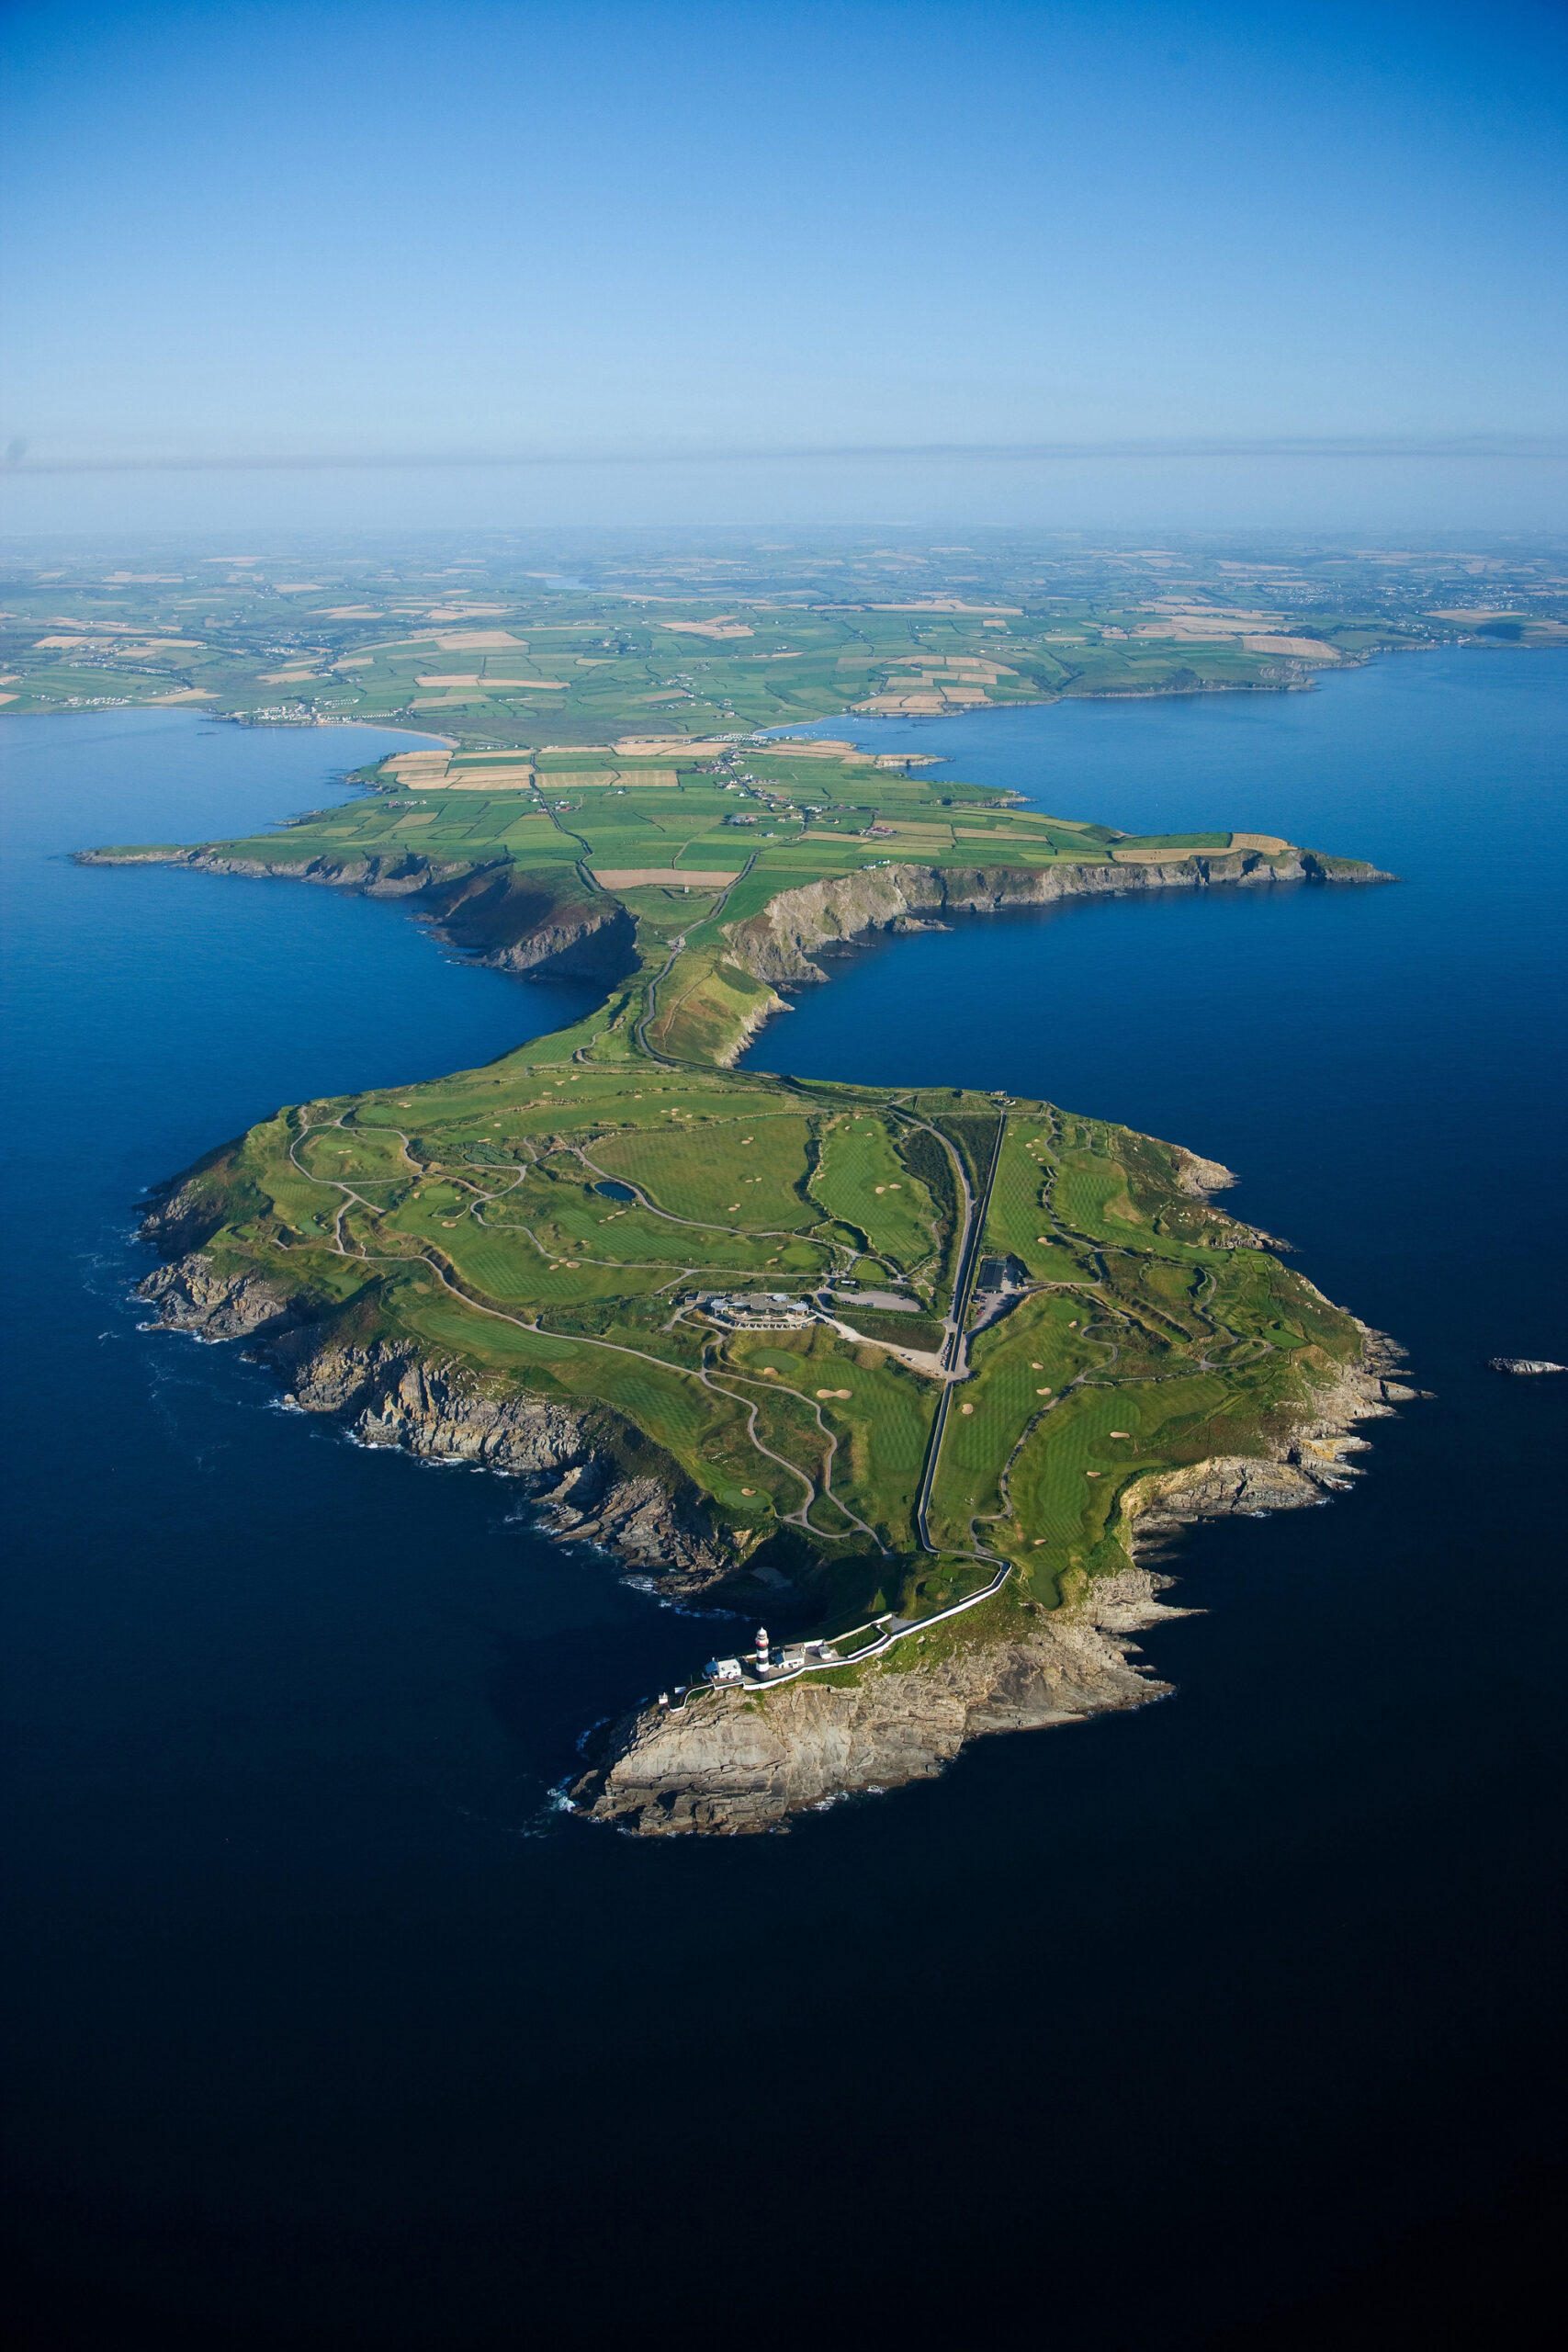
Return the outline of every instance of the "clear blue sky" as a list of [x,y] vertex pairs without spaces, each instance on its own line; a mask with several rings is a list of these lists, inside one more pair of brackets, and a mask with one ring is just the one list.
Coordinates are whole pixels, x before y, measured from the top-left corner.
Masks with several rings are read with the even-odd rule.
[[[1565,447],[1564,137],[1568,10],[1531,4],[1280,7],[955,0],[509,5],[28,6],[6,10],[6,362],[0,433],[26,467],[95,465],[11,482],[11,527],[252,521],[931,519],[1514,524],[1562,520],[1563,465],[1483,447]],[[277,456],[351,459],[362,470],[244,471]],[[102,470],[135,459],[239,462],[234,470]],[[1295,455],[1299,443],[1369,445],[1372,455]],[[488,455],[547,461],[477,470],[458,461]],[[1433,456],[1450,438],[1483,454]]]

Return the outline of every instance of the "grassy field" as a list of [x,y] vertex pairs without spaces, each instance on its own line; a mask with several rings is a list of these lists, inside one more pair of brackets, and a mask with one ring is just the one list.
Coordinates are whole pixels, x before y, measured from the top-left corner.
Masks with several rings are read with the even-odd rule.
[[[1566,637],[1559,580],[1525,555],[1489,566],[1485,611],[1461,559],[1398,557],[1393,570],[1365,550],[1314,548],[1303,560],[1247,565],[1194,545],[1181,554],[1027,543],[1014,534],[985,535],[976,548],[747,545],[742,553],[685,564],[635,550],[573,558],[578,585],[552,584],[519,553],[434,566],[413,550],[310,569],[248,557],[233,564],[187,558],[110,572],[78,556],[10,563],[0,616],[0,714],[176,704],[266,725],[361,719],[445,736],[467,754],[495,753],[551,777],[570,752],[606,787],[652,792],[656,763],[637,752],[691,741],[852,713],[942,716],[1079,695],[1280,689],[1383,647],[1460,638],[1495,650],[1561,644]],[[1420,587],[1404,567],[1421,561]]]
[[[506,691],[551,694],[550,736],[404,752],[359,776],[352,797],[248,839],[116,852],[405,890],[463,946],[487,952],[561,925],[615,923],[628,966],[592,1016],[489,1065],[419,1085],[303,1104],[262,1124],[193,1177],[220,1265],[265,1271],[328,1322],[339,1317],[515,1388],[593,1408],[704,1498],[742,1581],[760,1548],[786,1565],[796,1611],[833,1624],[879,1593],[952,1592],[1010,1558],[1020,1596],[1053,1601],[1065,1577],[1117,1566],[1127,1490],[1139,1476],[1219,1452],[1261,1452],[1360,1341],[1359,1330],[1181,1181],[1185,1158],[1165,1144],[1050,1106],[948,1089],[927,1092],[808,1083],[727,1067],[776,998],[739,960],[732,932],[785,890],[897,862],[967,870],[1182,863],[1233,855],[1228,831],[1137,839],[843,744],[682,741],[666,707],[626,726],[626,684],[671,664],[746,713],[789,717],[832,693],[1023,696],[1091,674],[1087,654],[1036,659],[1022,614],[738,613],[721,626],[709,606],[581,615],[555,605],[547,640],[473,645],[476,675]],[[455,628],[412,643],[390,632],[353,658],[365,694],[460,695]],[[1004,1313],[982,1328],[955,1304],[964,1185],[982,1196],[1002,1136],[977,1256],[1014,1284]],[[779,1331],[737,1329],[711,1295],[776,1293],[816,1312],[832,1282],[834,1318]],[[945,1386],[951,1386],[929,1504],[935,1555],[920,1551],[914,1513]],[[1252,835],[1236,855],[1296,870],[1290,845]],[[1129,637],[1105,655],[1123,666],[1158,658]],[[901,1294],[919,1312],[854,1301],[852,1291]]]
[[[221,1222],[210,1247],[220,1264],[258,1266],[314,1306],[458,1358],[479,1374],[601,1409],[645,1439],[708,1500],[717,1531],[744,1561],[762,1538],[792,1544],[792,1580],[824,1623],[878,1590],[978,1574],[988,1555],[1019,1564],[1019,1594],[1053,1600],[1064,1574],[1115,1565],[1121,1505],[1136,1476],[1219,1450],[1256,1450],[1326,1372],[1359,1350],[1357,1328],[1179,1182],[1179,1159],[1168,1146],[1039,1103],[1012,1102],[981,1248],[1021,1267],[1024,1288],[999,1320],[973,1335],[948,1414],[930,1511],[939,1557],[922,1569],[912,1516],[942,1383],[889,1350],[940,1347],[950,1314],[957,1200],[950,1147],[978,1185],[988,1167],[998,1107],[983,1095],[818,1087],[702,1065],[661,1066],[626,1044],[626,1004],[615,998],[577,1030],[430,1085],[310,1103],[263,1124],[192,1181]],[[920,1297],[919,1317],[865,1307],[854,1340],[820,1320],[797,1330],[735,1330],[706,1313],[708,1294],[761,1290],[807,1303],[827,1278]]]
[[[543,752],[525,764],[474,753],[401,753],[359,776],[360,796],[254,836],[200,844],[190,852],[137,844],[96,852],[102,858],[179,857],[376,888],[426,889],[423,906],[470,952],[507,947],[556,912],[623,907],[636,923],[642,974],[620,1046],[603,1040],[597,1051],[630,1050],[630,1038],[668,1060],[705,1065],[729,1057],[777,1001],[734,953],[733,930],[785,891],[901,863],[956,871],[1169,865],[1245,856],[1256,868],[1301,871],[1293,847],[1258,835],[1233,853],[1229,833],[1144,838],[1010,804],[1007,796],[847,749],[716,743],[692,750],[650,744],[644,758],[596,750]],[[886,1224],[899,1250],[909,1246],[900,1217],[925,1217],[900,1172],[857,1179],[845,1139],[821,1180],[868,1239]]]

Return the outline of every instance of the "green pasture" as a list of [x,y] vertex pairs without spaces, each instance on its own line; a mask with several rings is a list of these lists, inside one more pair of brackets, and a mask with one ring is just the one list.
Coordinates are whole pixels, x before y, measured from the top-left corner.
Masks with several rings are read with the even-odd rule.
[[1061,1256],[1051,1245],[1055,1224],[1044,1196],[1050,1170],[1029,1147],[1032,1131],[1027,1121],[1014,1117],[1010,1124],[988,1205],[984,1245],[988,1253],[1016,1257],[1038,1279],[1061,1279],[1051,1270]]
[[[761,1379],[768,1366],[814,1400],[839,1442],[832,1487],[863,1518],[885,1531],[885,1539],[902,1545],[913,1542],[910,1515],[938,1392],[935,1385],[906,1371],[876,1349],[853,1348],[821,1328],[808,1333],[754,1334],[727,1340],[725,1361]],[[817,1397],[818,1388],[851,1393]]]
[[[914,684],[904,656],[1010,668],[986,688],[996,701],[1157,675],[1169,650],[1130,640],[1044,649],[1060,615],[1017,614],[993,633],[974,616],[734,607],[750,636],[721,639],[669,629],[670,618],[710,625],[712,602],[632,612],[611,597],[575,603],[570,630],[471,653],[376,628],[354,690],[389,709],[442,692],[457,734],[499,695],[519,704],[494,730],[534,741],[537,786],[423,790],[398,778],[294,823],[213,849],[283,871],[375,857],[513,889],[501,904],[579,907],[591,888],[572,869],[670,867],[672,880],[626,892],[642,961],[585,1020],[474,1070],[313,1104],[261,1125],[205,1176],[226,1261],[288,1269],[326,1311],[410,1339],[492,1384],[604,1408],[697,1483],[741,1548],[805,1500],[801,1482],[756,1450],[746,1423],[819,1490],[809,1518],[821,1566],[801,1571],[828,1611],[870,1586],[932,1606],[964,1577],[972,1528],[1037,1578],[1109,1565],[1120,1499],[1136,1476],[1213,1451],[1257,1451],[1312,1380],[1356,1352],[1355,1327],[1267,1254],[1178,1184],[1170,1148],[1112,1125],[1013,1103],[982,1246],[1022,1263],[1035,1289],[972,1343],[972,1376],[953,1390],[932,1499],[931,1530],[950,1557],[916,1567],[912,1510],[941,1390],[886,1352],[941,1337],[931,1319],[861,1309],[862,1342],[826,1330],[724,1336],[677,1308],[690,1290],[813,1286],[858,1250],[943,1292],[932,1227],[950,1248],[956,1216],[951,1160],[921,1118],[950,1137],[977,1185],[988,1166],[999,1103],[981,1091],[807,1086],[718,1066],[773,997],[733,956],[724,928],[761,912],[780,890],[888,861],[974,867],[1108,855],[1110,830],[1015,808],[937,769],[907,772],[739,741],[689,753],[615,751],[624,737],[745,731]],[[817,1412],[838,1441],[834,1489],[900,1556],[877,1563],[819,1495],[827,1447]],[[682,870],[740,872],[726,898],[680,885]],[[344,1185],[364,1191],[342,1220],[349,1256],[330,1248]],[[1224,847],[1227,834],[1156,838],[1170,851]],[[418,679],[470,666],[473,686],[419,688]],[[560,690],[507,695],[507,678],[563,679]],[[651,1208],[601,1193],[602,1181],[636,1184]]]
[[833,1217],[864,1235],[869,1250],[909,1272],[930,1260],[936,1247],[932,1228],[937,1212],[927,1187],[906,1167],[886,1123],[873,1114],[845,1111],[829,1119],[822,1128],[819,1160],[810,1186],[813,1193]]
[[706,1123],[691,1132],[672,1125],[672,1130],[644,1129],[614,1136],[596,1147],[592,1156],[611,1175],[641,1187],[659,1208],[707,1224],[804,1230],[819,1220],[804,1190],[809,1171],[810,1125],[796,1114],[772,1112]]
[[1087,1149],[1065,1149],[1060,1153],[1053,1193],[1054,1203],[1063,1226],[1098,1239],[1126,1239],[1128,1228],[1146,1226],[1147,1219],[1133,1200],[1124,1166],[1108,1152]]
[[297,1158],[310,1175],[326,1180],[383,1186],[390,1182],[414,1181],[416,1170],[405,1156],[398,1136],[370,1128],[332,1128],[314,1132],[297,1146]]
[[1037,1423],[1021,1448],[1010,1475],[1009,1485],[1021,1546],[1032,1551],[1042,1537],[1047,1569],[1087,1565],[1099,1541],[1113,1522],[1122,1497],[1135,1478],[1151,1469],[1197,1461],[1224,1448],[1213,1442],[1212,1422],[1227,1397],[1222,1375],[1196,1374],[1162,1382],[1124,1382],[1076,1388]]

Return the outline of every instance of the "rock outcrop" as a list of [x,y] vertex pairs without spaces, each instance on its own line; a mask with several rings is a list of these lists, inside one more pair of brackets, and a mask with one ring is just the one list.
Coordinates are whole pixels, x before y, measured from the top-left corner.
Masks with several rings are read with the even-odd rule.
[[452,944],[487,964],[511,973],[590,979],[612,985],[637,968],[636,922],[621,900],[602,891],[588,892],[574,876],[554,880],[505,865],[476,870],[431,888],[418,908]]
[[677,1710],[654,1705],[614,1726],[606,1755],[572,1790],[574,1803],[590,1816],[649,1835],[754,1833],[777,1827],[790,1815],[853,1793],[880,1792],[938,1773],[968,1740],[992,1733],[1058,1726],[1165,1696],[1170,1689],[1129,1662],[1138,1648],[1131,1634],[1163,1619],[1184,1615],[1155,1597],[1166,1579],[1133,1566],[1100,1580],[1084,1601],[1055,1611],[1023,1609],[1015,1639],[963,1645],[927,1667],[909,1643],[850,1689],[805,1679],[763,1694],[705,1690]]
[[927,1666],[909,1639],[846,1688],[807,1677],[768,1692],[705,1690],[676,1709],[654,1704],[625,1718],[606,1734],[600,1760],[573,1787],[573,1802],[588,1815],[646,1835],[750,1833],[777,1827],[790,1814],[852,1793],[880,1792],[938,1773],[970,1739],[996,1732],[1053,1727],[1166,1695],[1169,1689],[1132,1664],[1134,1633],[1185,1612],[1156,1599],[1171,1581],[1147,1565],[1153,1548],[1196,1520],[1322,1505],[1358,1475],[1346,1458],[1368,1443],[1349,1432],[1360,1419],[1382,1416],[1416,1393],[1390,1376],[1401,1351],[1365,1326],[1362,1361],[1321,1386],[1275,1457],[1218,1457],[1139,1480],[1124,1497],[1119,1528],[1129,1566],[1093,1581],[1055,1612],[1029,1603],[1017,1611],[1020,1633],[998,1641],[977,1634]]
[[[261,1332],[280,1335],[299,1319],[286,1293],[254,1271],[221,1272],[200,1251],[190,1251],[173,1263],[161,1266],[139,1286],[139,1295],[156,1308],[156,1324],[211,1342],[254,1338]],[[167,1210],[153,1213],[163,1219]]]
[[1223,883],[1256,888],[1288,882],[1392,879],[1372,866],[1290,848],[1275,858],[1250,850],[1194,854],[1160,863],[969,867],[893,864],[781,892],[761,911],[726,928],[734,955],[755,977],[775,987],[816,982],[825,977],[810,958],[825,947],[872,930],[899,931],[944,912],[996,911],[1006,908],[1046,904],[1069,897],[1100,897],[1172,888],[1201,888]]
[[[225,1270],[198,1250],[154,1271],[139,1287],[162,1326],[209,1342],[243,1339],[288,1381],[290,1402],[302,1410],[332,1415],[365,1445],[395,1446],[425,1459],[467,1462],[521,1480],[558,1539],[596,1543],[674,1596],[700,1592],[733,1572],[734,1563],[714,1540],[701,1497],[639,1434],[603,1409],[579,1411],[424,1355],[412,1341],[353,1339],[289,1294],[285,1283],[247,1269]],[[640,1453],[650,1461],[646,1470],[626,1458]]]
[[571,868],[554,876],[520,869],[503,857],[475,864],[435,860],[412,850],[338,858],[325,854],[304,859],[236,856],[216,849],[80,852],[75,862],[85,864],[170,864],[214,874],[298,880],[375,898],[401,899],[455,945],[482,962],[514,974],[583,978],[613,984],[637,968],[635,921],[619,899],[588,888]]

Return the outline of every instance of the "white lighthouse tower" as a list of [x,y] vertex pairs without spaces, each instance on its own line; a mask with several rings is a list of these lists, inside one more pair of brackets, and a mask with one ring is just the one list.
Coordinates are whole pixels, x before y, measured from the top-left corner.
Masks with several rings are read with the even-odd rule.
[[759,1627],[756,1635],[756,1670],[760,1678],[765,1676],[770,1668],[770,1652],[768,1633],[765,1627]]

